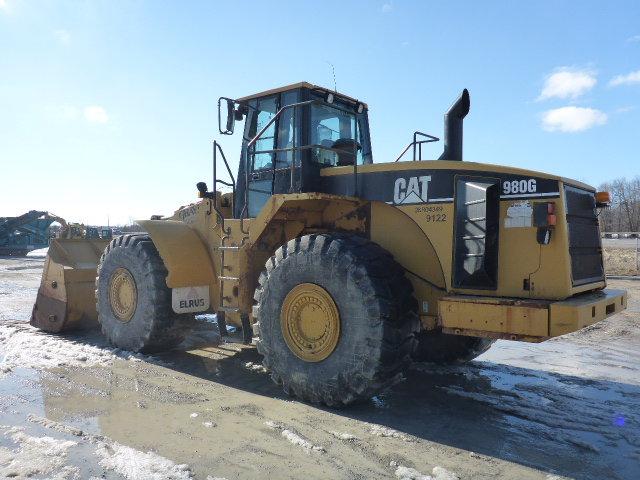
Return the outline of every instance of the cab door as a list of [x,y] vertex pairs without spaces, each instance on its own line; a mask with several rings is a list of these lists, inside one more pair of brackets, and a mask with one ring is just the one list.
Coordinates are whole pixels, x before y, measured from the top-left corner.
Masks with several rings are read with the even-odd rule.
[[[247,187],[248,217],[253,218],[258,215],[271,195],[275,193],[289,193],[293,191],[291,179],[293,158],[298,158],[298,152],[293,150],[295,130],[293,121],[294,117],[292,109],[286,109],[256,141],[251,152],[248,152],[249,179]],[[297,92],[287,92],[282,94],[263,98],[257,101],[256,108],[249,131],[249,137],[253,138],[271,121],[282,106],[296,103]],[[293,167],[298,168],[298,164]]]

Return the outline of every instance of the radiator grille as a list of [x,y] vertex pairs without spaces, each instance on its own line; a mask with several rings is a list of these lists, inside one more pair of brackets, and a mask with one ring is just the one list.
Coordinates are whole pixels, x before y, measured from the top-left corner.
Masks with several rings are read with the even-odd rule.
[[595,200],[593,192],[569,186],[564,187],[566,203],[569,244],[569,251],[571,259],[572,277],[573,287],[604,280],[604,274],[600,233],[595,206]]

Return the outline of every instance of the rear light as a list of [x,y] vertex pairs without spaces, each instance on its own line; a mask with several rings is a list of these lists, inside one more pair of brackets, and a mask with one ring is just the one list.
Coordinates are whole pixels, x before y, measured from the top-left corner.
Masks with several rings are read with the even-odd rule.
[[555,226],[556,224],[557,219],[555,213],[555,203],[551,202],[547,204],[547,225],[550,226]]
[[556,225],[557,219],[555,212],[555,202],[546,202],[544,203],[538,203],[534,204],[534,226],[539,227],[552,227]]
[[599,208],[604,208],[610,206],[611,202],[611,196],[609,192],[604,191],[602,192],[597,192],[595,195],[596,207]]

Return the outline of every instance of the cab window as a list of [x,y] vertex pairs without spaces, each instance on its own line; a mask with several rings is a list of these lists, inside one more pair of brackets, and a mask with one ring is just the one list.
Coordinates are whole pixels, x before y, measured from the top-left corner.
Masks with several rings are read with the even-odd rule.
[[312,104],[310,117],[310,142],[312,146],[312,160],[322,166],[334,166],[353,165],[356,160],[359,164],[363,164],[361,138],[362,127],[357,120],[355,115],[329,105],[319,104]]
[[[252,165],[252,171],[258,171],[273,168],[273,162],[276,134],[275,136],[277,122],[273,122],[269,127],[260,137],[255,143],[255,152]],[[250,136],[253,137],[261,131],[273,118],[277,112],[277,97],[273,97],[261,99],[257,102],[257,111],[254,122],[251,129]]]
[[[294,142],[294,133],[298,136],[294,128],[294,108],[288,108],[283,111],[278,121],[278,128],[277,149],[285,149],[276,153],[276,169],[289,168],[295,155],[298,159],[298,156],[293,152]],[[281,97],[281,107],[297,103],[298,91],[289,92],[283,93]],[[299,147],[299,140],[296,139],[295,145]]]
[[[295,130],[293,125],[294,117],[293,109],[289,108],[283,111],[279,118],[265,131],[255,143],[255,154],[252,164],[252,171],[257,172],[274,169],[273,161],[274,157],[276,161],[275,169],[282,169],[290,167],[292,158],[297,157],[293,151]],[[257,110],[249,133],[250,137],[254,137],[274,118],[280,107],[296,103],[297,99],[297,92],[288,92],[283,94],[280,103],[277,96],[259,100],[256,106]],[[295,142],[299,146],[299,139]]]

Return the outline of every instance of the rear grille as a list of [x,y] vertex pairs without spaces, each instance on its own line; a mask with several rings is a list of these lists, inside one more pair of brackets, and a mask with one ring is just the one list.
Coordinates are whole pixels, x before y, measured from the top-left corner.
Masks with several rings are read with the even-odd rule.
[[595,200],[593,192],[569,186],[564,187],[566,203],[569,244],[569,251],[571,259],[572,275],[572,281],[573,287],[604,280],[604,274],[600,234],[595,207]]

